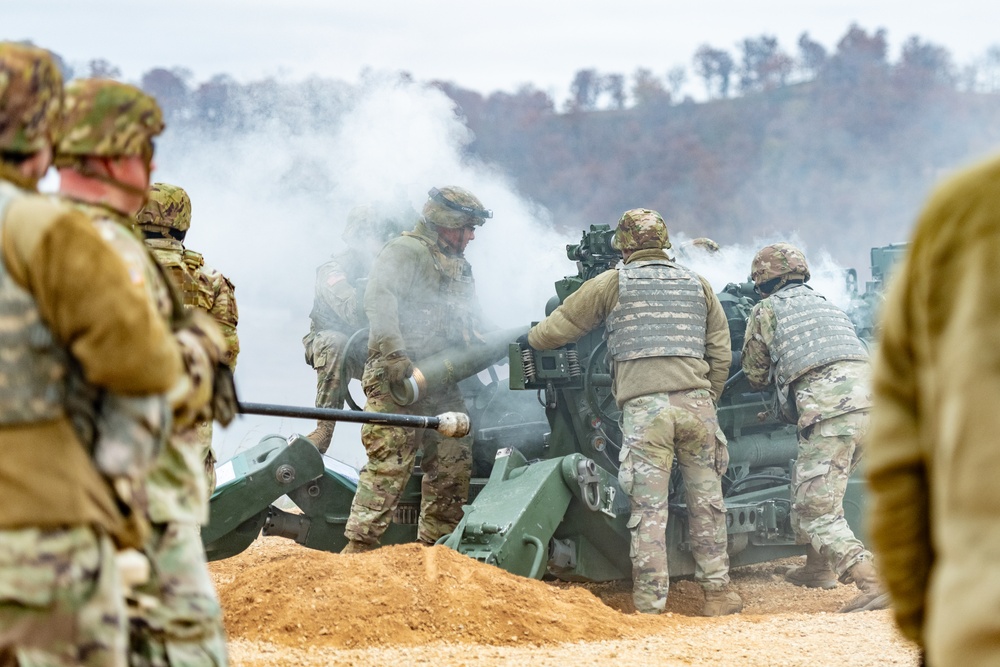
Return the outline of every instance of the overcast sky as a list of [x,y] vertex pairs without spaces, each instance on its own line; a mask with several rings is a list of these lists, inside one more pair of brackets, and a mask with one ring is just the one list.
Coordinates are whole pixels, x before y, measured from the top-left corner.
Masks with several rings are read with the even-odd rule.
[[990,0],[954,0],[950,2],[913,2],[909,0],[700,0],[696,2],[653,0],[506,0],[497,3],[472,0],[370,0],[363,2],[324,0],[174,0],[153,3],[144,0],[3,0],[3,38],[28,39],[60,53],[73,65],[101,56],[118,65],[132,81],[154,66],[190,68],[199,82],[224,71],[244,81],[282,73],[299,77],[318,74],[355,82],[363,68],[410,71],[417,80],[444,79],[478,91],[511,90],[528,81],[561,97],[577,69],[594,67],[603,72],[630,73],[643,66],[661,75],[678,63],[689,67],[694,51],[704,43],[734,51],[737,40],[764,34],[775,35],[786,50],[795,53],[797,37],[804,31],[831,50],[853,21],[869,31],[886,27],[895,58],[900,44],[911,35],[948,47],[959,64],[968,63],[999,41],[1000,3]]

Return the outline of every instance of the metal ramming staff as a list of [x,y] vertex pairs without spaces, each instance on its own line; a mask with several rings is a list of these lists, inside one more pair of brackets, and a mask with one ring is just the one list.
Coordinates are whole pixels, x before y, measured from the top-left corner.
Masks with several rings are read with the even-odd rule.
[[455,412],[448,412],[435,416],[427,416],[387,413],[382,413],[326,408],[286,406],[271,404],[239,402],[239,413],[250,414],[361,423],[367,423],[414,428],[424,428],[433,429],[447,437],[463,437],[470,432],[470,421],[467,414]]

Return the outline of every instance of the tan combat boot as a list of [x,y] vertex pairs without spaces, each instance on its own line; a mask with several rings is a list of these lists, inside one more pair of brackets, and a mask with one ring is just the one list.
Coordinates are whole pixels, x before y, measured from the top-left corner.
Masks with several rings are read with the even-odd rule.
[[787,581],[799,586],[826,589],[834,589],[837,585],[836,575],[825,558],[810,545],[807,549],[806,556],[806,562],[804,566],[788,568],[783,575]]
[[309,440],[316,446],[320,453],[325,453],[330,445],[334,428],[334,423],[330,421],[317,421],[317,427],[312,432],[305,436]]
[[377,543],[368,543],[352,540],[350,540],[346,546],[339,552],[342,554],[358,554],[372,551],[378,549],[380,545]]
[[709,590],[705,590],[705,603],[702,612],[702,616],[711,617],[727,615],[738,613],[743,610],[743,600],[731,587],[727,586],[721,589]]
[[888,608],[890,600],[889,595],[882,586],[873,563],[867,558],[858,561],[842,575],[841,580],[845,583],[853,583],[857,586],[861,593],[841,608],[840,612],[868,611]]

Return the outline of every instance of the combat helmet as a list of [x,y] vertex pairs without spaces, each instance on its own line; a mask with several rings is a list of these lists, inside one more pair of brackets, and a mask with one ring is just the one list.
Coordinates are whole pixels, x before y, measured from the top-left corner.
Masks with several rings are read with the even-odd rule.
[[618,223],[612,245],[615,249],[632,251],[643,249],[671,248],[666,225],[660,214],[652,209],[637,208],[625,212],[621,217]]
[[774,281],[774,285],[764,291],[771,293],[783,284],[791,280],[800,280],[804,282],[809,280],[810,274],[804,253],[797,247],[789,243],[780,242],[766,246],[758,251],[752,261],[751,268],[751,279],[758,288]]
[[428,200],[423,207],[422,216],[425,221],[439,227],[450,228],[472,227],[484,224],[485,220],[493,217],[492,210],[484,208],[481,202],[474,194],[463,188],[456,186],[445,186],[441,188],[431,188],[428,193]]
[[159,231],[168,234],[173,230],[173,236],[183,238],[191,224],[192,206],[191,199],[185,190],[181,187],[165,183],[153,183],[149,189],[148,200],[136,216],[137,223],[144,229],[151,231]]
[[698,237],[690,241],[690,245],[694,247],[699,248],[711,254],[718,253],[720,250],[720,245],[712,239],[707,237]]
[[79,167],[87,157],[95,156],[113,158],[142,157],[152,159],[152,139],[164,130],[162,111],[154,98],[134,86],[107,79],[84,79],[71,81],[66,87],[64,109],[56,150],[55,163],[57,167]]
[[27,155],[34,154],[52,143],[62,106],[63,92],[62,76],[51,54],[46,50],[28,45],[10,42],[0,42],[0,152]]

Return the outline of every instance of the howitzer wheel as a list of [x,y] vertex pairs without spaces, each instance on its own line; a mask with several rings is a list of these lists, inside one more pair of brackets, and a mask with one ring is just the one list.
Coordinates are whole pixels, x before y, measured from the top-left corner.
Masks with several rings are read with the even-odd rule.
[[606,362],[607,342],[603,341],[593,349],[588,360],[584,378],[584,397],[593,415],[605,423],[617,425],[620,420],[622,412],[618,407],[612,392],[610,373]]
[[[345,401],[350,408],[355,411],[363,411],[362,407],[358,405],[351,395],[349,387],[350,379],[348,372],[348,366],[352,359],[364,359],[367,354],[367,345],[369,330],[366,326],[352,334],[346,343],[339,367],[339,377],[348,379],[341,382],[341,390],[342,396],[337,405],[343,405]],[[365,361],[361,361],[362,367]]]

